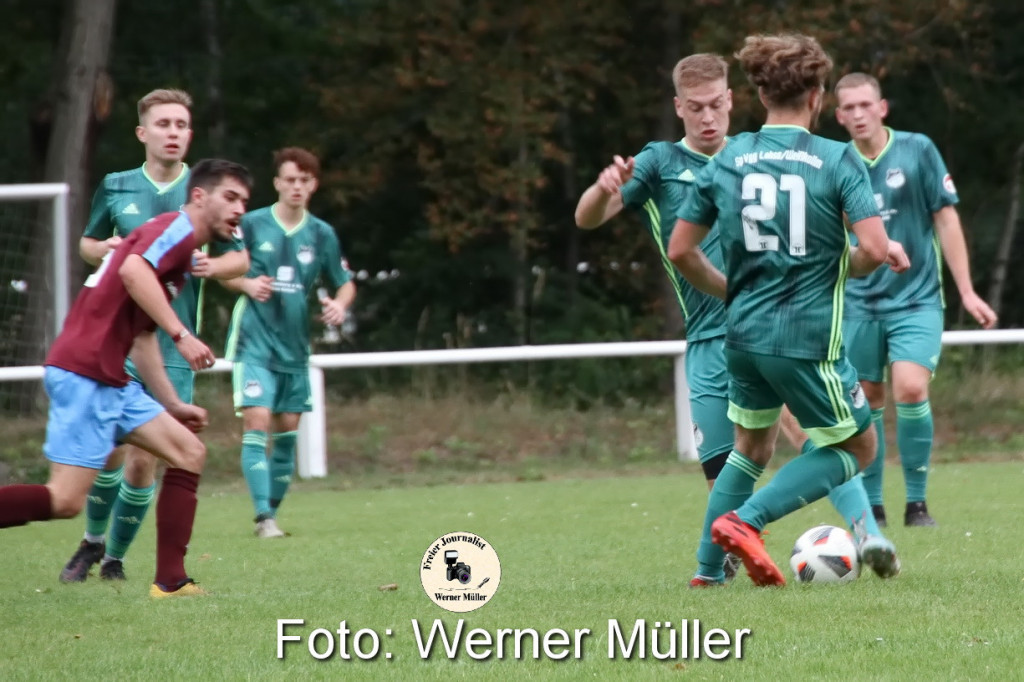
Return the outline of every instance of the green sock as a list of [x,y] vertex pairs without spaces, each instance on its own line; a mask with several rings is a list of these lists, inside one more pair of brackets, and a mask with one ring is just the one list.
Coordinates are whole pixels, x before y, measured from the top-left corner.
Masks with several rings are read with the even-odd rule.
[[95,537],[101,537],[105,535],[112,507],[120,489],[124,469],[123,465],[117,469],[111,471],[101,470],[88,493],[86,509],[86,534]]
[[906,490],[906,502],[924,501],[934,432],[933,420],[929,400],[916,403],[896,403],[897,425],[897,437],[901,460],[904,471]]
[[828,496],[833,505],[848,527],[852,530],[854,521],[864,520],[864,528],[868,535],[882,536],[882,534],[871,510],[868,498],[863,482],[863,476],[858,474],[845,483],[834,488],[829,492]]
[[711,541],[710,532],[711,524],[720,516],[741,506],[752,495],[755,482],[765,470],[763,466],[758,465],[740,453],[733,451],[729,456],[710,493],[700,542],[697,553],[698,564],[697,575],[713,581],[720,581],[724,579],[723,567],[724,555],[722,548]]
[[289,487],[295,467],[295,455],[297,435],[297,431],[274,433],[272,437],[273,442],[270,463],[270,486],[269,501],[272,511],[275,515]]
[[863,470],[863,483],[870,505],[883,505],[882,489],[885,456],[886,452],[884,425],[884,407],[871,410],[871,417],[876,430],[878,445],[876,458],[870,465]]
[[241,456],[241,466],[257,516],[265,515],[270,516],[272,512],[269,503],[269,491],[270,485],[266,453],[267,435],[266,431],[251,430],[243,432]]
[[857,461],[850,453],[835,447],[826,447],[812,450],[795,458],[782,467],[768,483],[751,496],[736,513],[742,520],[760,531],[769,523],[825,496],[835,487],[847,481],[857,473]]
[[116,559],[122,559],[139,530],[154,496],[155,483],[143,488],[133,487],[125,481],[122,485],[113,509],[109,535],[106,546],[106,555]]

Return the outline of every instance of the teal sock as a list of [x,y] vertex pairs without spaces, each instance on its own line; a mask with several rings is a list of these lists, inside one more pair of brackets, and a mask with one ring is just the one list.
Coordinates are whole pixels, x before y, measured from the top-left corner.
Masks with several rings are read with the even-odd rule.
[[906,490],[906,502],[915,502],[924,501],[934,432],[933,420],[929,400],[916,403],[896,403],[897,425],[897,437],[901,460],[904,471]]
[[812,450],[793,459],[780,469],[768,483],[751,496],[736,513],[742,520],[760,531],[769,523],[825,496],[835,487],[847,481],[857,473],[858,466],[855,458],[850,453],[835,447],[826,447]]
[[274,433],[270,466],[270,483],[269,502],[274,516],[289,488],[295,467],[295,454],[297,435],[297,431]]
[[109,535],[106,546],[106,555],[116,559],[123,559],[128,548],[134,539],[143,521],[154,496],[155,483],[143,488],[133,487],[125,481],[122,485],[113,509]]
[[713,581],[720,581],[724,579],[723,567],[724,555],[722,548],[711,541],[710,530],[711,524],[720,516],[741,506],[753,494],[754,484],[764,471],[764,467],[757,464],[738,452],[733,451],[729,456],[710,493],[700,542],[697,553],[698,567],[696,574]]
[[266,431],[251,430],[243,432],[241,456],[241,466],[257,516],[272,514],[269,502],[269,491],[270,485],[266,453],[267,435]]
[[95,480],[87,498],[86,513],[86,533],[91,536],[100,537],[105,535],[113,504],[118,494],[123,476],[123,465],[117,469],[110,471],[101,470]]
[[864,521],[864,529],[868,535],[882,536],[882,534],[871,510],[868,498],[863,482],[863,476],[858,474],[846,482],[834,488],[829,492],[828,497],[837,511],[848,527],[852,530],[854,521]]
[[886,452],[886,446],[884,424],[884,407],[871,410],[871,418],[876,430],[878,445],[876,458],[870,465],[863,470],[863,483],[870,505],[883,505],[883,499],[882,491],[884,464]]

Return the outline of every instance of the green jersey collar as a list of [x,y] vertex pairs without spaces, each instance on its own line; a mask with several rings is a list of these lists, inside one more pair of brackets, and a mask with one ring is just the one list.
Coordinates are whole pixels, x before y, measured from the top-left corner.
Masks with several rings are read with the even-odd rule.
[[879,163],[893,145],[895,137],[895,131],[891,128],[885,125],[884,129],[888,135],[888,139],[881,151],[874,159],[869,158],[862,153],[853,140],[850,143],[864,162],[869,168],[873,167]]
[[147,172],[145,164],[142,165],[141,170],[143,175],[146,179],[157,190],[157,194],[164,194],[170,191],[185,179],[188,176],[189,166],[183,162],[181,171],[175,179],[162,186],[154,180]]
[[270,212],[276,224],[284,231],[287,236],[291,236],[302,229],[308,223],[309,217],[309,210],[303,209],[302,218],[296,226],[289,229],[280,219],[277,214],[276,208],[279,204],[279,202],[275,202],[270,208]]
[[[681,146],[684,150],[705,161],[710,160],[715,156],[713,155],[708,155],[692,148],[688,143],[684,136],[677,144]],[[728,142],[729,139],[727,135],[723,140],[724,144]]]
[[764,132],[783,131],[797,131],[806,133],[810,132],[806,127],[791,124],[764,124],[760,130]]

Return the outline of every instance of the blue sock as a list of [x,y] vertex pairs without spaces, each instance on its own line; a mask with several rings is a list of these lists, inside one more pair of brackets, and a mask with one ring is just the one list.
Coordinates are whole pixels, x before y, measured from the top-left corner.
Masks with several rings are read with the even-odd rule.
[[934,431],[933,421],[929,400],[916,403],[896,403],[897,425],[897,437],[905,479],[907,502],[925,501],[926,489]]
[[751,496],[737,512],[740,519],[759,530],[763,529],[767,524],[825,496],[835,487],[847,481],[857,473],[858,466],[855,458],[850,453],[834,447],[817,448],[795,458],[782,467],[768,483]]
[[758,465],[740,453],[733,451],[729,456],[710,493],[700,542],[697,553],[698,564],[697,575],[712,581],[724,581],[724,553],[721,547],[711,542],[710,531],[711,524],[720,516],[741,506],[753,492],[754,484],[763,472],[765,467]]
[[871,418],[876,430],[878,445],[876,458],[870,465],[863,470],[863,483],[870,505],[883,505],[882,487],[886,449],[884,422],[884,407],[871,410]]
[[241,466],[257,516],[271,516],[272,512],[269,502],[269,472],[266,454],[267,435],[265,431],[250,430],[243,433],[241,457]]

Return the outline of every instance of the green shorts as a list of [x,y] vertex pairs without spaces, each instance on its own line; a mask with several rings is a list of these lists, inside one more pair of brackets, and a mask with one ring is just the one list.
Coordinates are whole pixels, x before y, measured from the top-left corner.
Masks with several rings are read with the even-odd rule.
[[233,367],[232,378],[234,405],[237,411],[247,407],[266,407],[274,414],[308,412],[312,410],[312,399],[308,373],[305,371],[296,373],[278,372],[247,363],[236,362]]
[[860,380],[880,382],[885,380],[885,368],[895,361],[909,361],[926,368],[934,373],[940,357],[944,317],[942,310],[927,309],[910,311],[900,315],[877,320],[850,319],[844,320],[843,329],[844,342],[849,360],[856,367]]
[[[194,399],[194,394],[195,372],[188,368],[176,367],[165,367],[166,372],[179,398],[185,403],[192,404]],[[129,358],[125,364],[125,370],[131,379],[140,383],[145,387],[144,383],[139,376],[136,368]],[[150,393],[147,387],[146,392]]]
[[723,337],[688,343],[686,355],[686,378],[690,395],[689,399],[695,439],[699,460],[705,462],[714,457],[732,450],[734,443],[734,427],[728,416],[729,377],[725,363]]
[[815,446],[823,447],[839,443],[867,429],[871,422],[871,413],[854,368],[845,358],[835,362],[787,358],[751,353],[726,348],[725,355],[728,369],[731,375],[729,417],[736,424],[748,429],[768,428],[778,420],[782,405],[786,404]]

